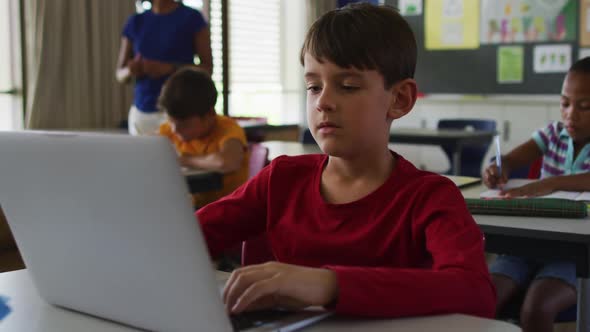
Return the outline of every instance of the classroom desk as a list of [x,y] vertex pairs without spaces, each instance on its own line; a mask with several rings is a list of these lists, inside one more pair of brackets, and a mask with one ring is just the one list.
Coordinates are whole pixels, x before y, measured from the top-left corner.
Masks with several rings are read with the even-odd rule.
[[451,163],[452,169],[452,174],[456,175],[460,175],[460,164],[462,151],[464,146],[472,144],[488,144],[496,133],[495,131],[480,131],[458,130],[444,130],[420,128],[397,128],[393,127],[390,133],[390,142],[397,143],[447,146],[451,148],[452,152],[452,159]]
[[292,124],[272,125],[258,121],[239,121],[240,126],[243,128],[246,134],[248,141],[259,142],[269,139],[287,139],[297,141],[299,137],[300,127],[296,124]]
[[[442,130],[415,128],[394,128],[390,134],[390,142],[395,143],[433,145],[447,145],[453,150],[452,171],[454,175],[460,175],[460,163],[463,147],[470,144],[485,143],[489,143],[496,133],[491,131]],[[296,155],[322,152],[316,144],[302,144],[297,142],[265,141],[261,143],[269,148],[269,159],[271,160],[282,154],[289,155]]]
[[[484,215],[473,215],[475,220],[486,236],[486,252],[499,253],[543,259],[557,259],[575,262],[578,280],[577,332],[590,332],[590,298],[588,294],[590,285],[588,281],[590,276],[590,218],[578,219],[527,217]],[[480,193],[487,189],[482,185],[478,185],[461,190],[465,198],[478,198]]]
[[210,191],[219,190],[223,188],[223,176],[221,173],[199,169],[195,169],[181,168],[182,173],[185,177],[191,194]]
[[319,154],[323,153],[317,144],[304,144],[297,142],[275,141],[265,141],[260,143],[269,149],[268,157],[270,161],[281,155],[294,156],[308,154]]
[[[40,298],[26,270],[12,272],[0,273],[0,294],[9,298],[8,306],[13,310],[0,324],[0,331],[55,332],[130,332],[138,330],[109,321],[53,306],[48,304]],[[454,332],[458,331],[483,332],[515,332],[521,330],[516,326],[505,322],[464,315],[455,314],[450,315],[387,320],[366,320],[338,317],[330,318],[303,330],[313,332],[362,331],[372,332],[385,331],[409,332],[420,331]]]
[[[293,156],[309,154],[322,154],[323,152],[317,144],[305,144],[298,142],[276,141],[265,141],[260,143],[269,149],[269,153],[268,157],[271,161],[277,157],[282,155]],[[390,143],[388,148],[393,149],[393,144]]]

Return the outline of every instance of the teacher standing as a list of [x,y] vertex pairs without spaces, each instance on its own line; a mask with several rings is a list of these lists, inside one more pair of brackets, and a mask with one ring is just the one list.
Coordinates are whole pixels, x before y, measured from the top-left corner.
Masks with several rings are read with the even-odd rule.
[[198,66],[211,74],[212,70],[212,59],[210,41],[210,31],[207,23],[200,12],[173,0],[152,0],[152,9],[139,14],[132,15],[128,20],[123,30],[116,73],[117,80],[122,83],[129,82],[133,79],[135,83],[134,94],[134,103],[129,110],[128,125],[130,134],[136,135],[157,133],[160,124],[165,121],[164,112],[157,110],[156,103],[162,86],[168,77],[181,66],[190,65],[195,65],[194,57],[198,55],[200,62]]

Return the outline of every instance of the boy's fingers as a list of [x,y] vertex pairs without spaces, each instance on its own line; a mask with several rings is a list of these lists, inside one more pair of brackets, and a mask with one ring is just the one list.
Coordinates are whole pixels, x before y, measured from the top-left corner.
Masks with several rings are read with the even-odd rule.
[[246,288],[249,287],[252,282],[250,279],[250,273],[239,273],[232,281],[230,284],[229,280],[224,291],[224,301],[226,306],[226,310],[231,313],[232,308],[239,297]]
[[[236,301],[231,307],[231,313],[239,313],[247,309],[258,300],[270,295],[274,294],[278,289],[278,282],[277,277],[272,277],[272,278],[261,280],[253,283],[247,288],[242,292]],[[270,305],[271,306],[275,304],[273,301],[264,301],[266,305]]]
[[272,275],[260,269],[251,270],[244,273],[240,273],[234,280],[232,284],[227,289],[227,294],[224,298],[227,310],[231,312],[237,301],[242,295],[251,285],[266,279],[272,277]]
[[260,266],[258,265],[253,265],[245,267],[244,267],[234,270],[226,282],[222,296],[224,303],[227,303],[227,297],[230,290],[232,286],[236,281],[237,278],[242,274],[254,271]]

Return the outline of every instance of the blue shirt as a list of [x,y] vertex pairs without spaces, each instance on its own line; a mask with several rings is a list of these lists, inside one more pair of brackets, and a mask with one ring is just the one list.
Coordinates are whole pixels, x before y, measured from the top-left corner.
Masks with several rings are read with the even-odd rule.
[[[194,49],[194,38],[196,33],[208,25],[201,14],[196,10],[180,4],[175,10],[167,14],[156,14],[150,11],[131,16],[124,27],[122,35],[130,40],[133,45],[133,54],[140,54],[142,58],[161,61],[169,63],[190,64],[194,63],[194,56],[197,50]],[[134,94],[134,105],[143,112],[157,112],[156,104],[160,91],[167,77],[156,79],[145,77],[137,79]]]

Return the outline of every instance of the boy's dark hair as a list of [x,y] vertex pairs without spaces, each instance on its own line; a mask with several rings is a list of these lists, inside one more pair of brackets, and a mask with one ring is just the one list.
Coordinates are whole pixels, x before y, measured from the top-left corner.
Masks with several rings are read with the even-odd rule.
[[180,69],[168,78],[161,91],[158,101],[158,108],[164,111],[171,117],[175,119],[185,119],[194,116],[203,116],[212,111],[217,99],[217,92],[214,83],[208,73],[202,70],[192,67],[185,67]]
[[580,73],[589,74],[590,72],[590,57],[586,57],[577,61],[570,67],[569,72],[576,72]]
[[329,12],[321,16],[310,28],[306,36],[300,55],[300,62],[304,66],[304,57],[307,52],[320,62],[327,60],[343,68],[354,67],[363,70],[376,70],[383,75],[386,89],[401,80],[414,77],[417,55],[417,49],[415,37],[409,25],[395,8],[386,6],[377,6],[366,3],[356,3]]

